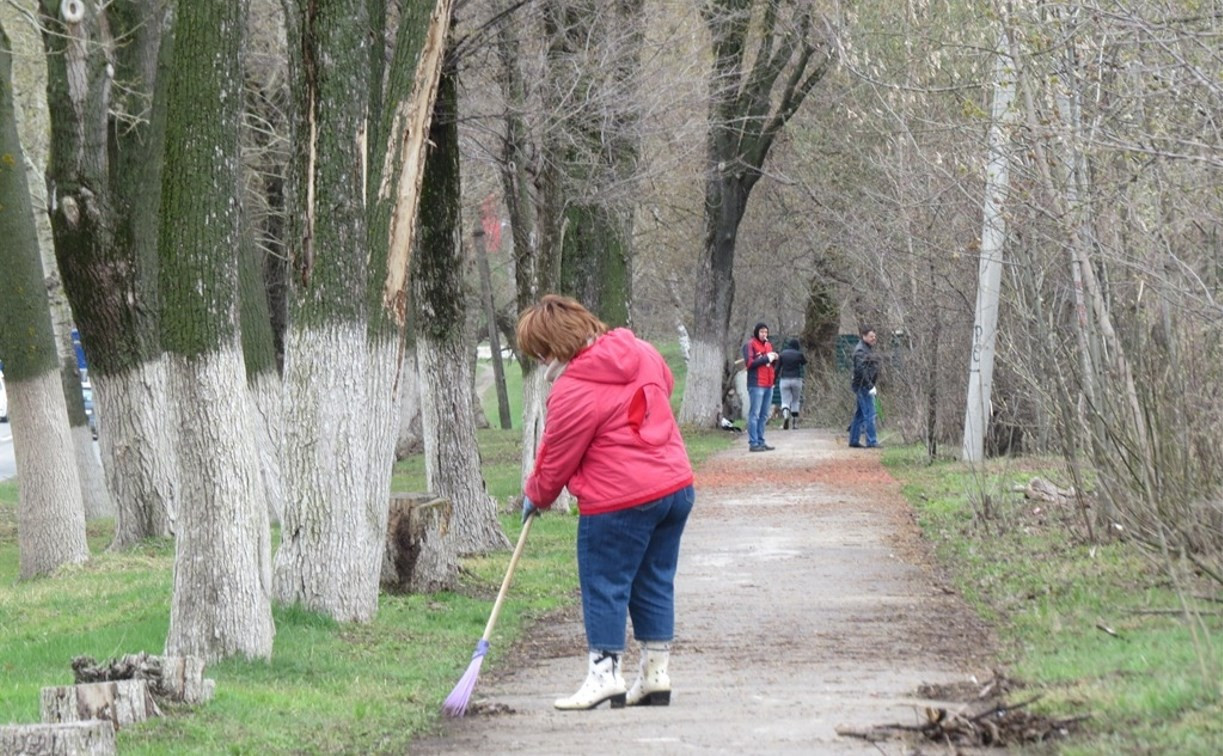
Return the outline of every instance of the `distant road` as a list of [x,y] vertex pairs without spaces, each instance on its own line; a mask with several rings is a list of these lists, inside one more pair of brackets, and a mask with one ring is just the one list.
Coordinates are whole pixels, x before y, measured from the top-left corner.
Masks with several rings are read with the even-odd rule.
[[0,480],[8,479],[15,476],[16,472],[15,463],[14,448],[12,438],[11,426],[8,422],[0,423]]

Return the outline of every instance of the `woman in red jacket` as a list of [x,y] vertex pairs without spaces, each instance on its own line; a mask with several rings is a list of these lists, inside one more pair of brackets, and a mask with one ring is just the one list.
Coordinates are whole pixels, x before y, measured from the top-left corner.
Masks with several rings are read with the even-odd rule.
[[[533,470],[524,487],[523,521],[538,509],[547,509],[566,486],[578,501],[577,559],[589,658],[587,678],[575,695],[555,701],[557,709],[591,709],[608,700],[613,708],[625,705],[666,705],[670,702],[669,649],[674,630],[674,581],[682,532],[694,502],[693,473],[670,403],[674,376],[657,350],[625,328],[611,330],[574,299],[548,294],[521,315],[517,329],[518,349],[544,363],[552,385],[547,401],[545,427]],[[620,669],[620,658],[626,647],[625,614],[632,619],[633,634],[642,647],[640,678],[627,690]]]

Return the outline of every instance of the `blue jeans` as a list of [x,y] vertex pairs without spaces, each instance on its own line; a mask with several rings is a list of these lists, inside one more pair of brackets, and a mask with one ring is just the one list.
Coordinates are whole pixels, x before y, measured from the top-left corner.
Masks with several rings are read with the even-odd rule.
[[871,395],[869,387],[865,387],[856,390],[856,409],[849,430],[849,442],[851,446],[858,445],[860,436],[865,432],[867,446],[873,446],[877,445],[876,428],[875,397]]
[[773,387],[748,387],[749,399],[749,409],[747,426],[749,446],[759,446],[764,444],[764,429],[771,411]]
[[674,634],[674,582],[682,533],[694,503],[694,487],[690,485],[674,493],[636,507],[600,514],[580,517],[577,538],[577,560],[588,649],[622,653],[626,648],[625,625],[626,616],[631,617],[634,637],[639,641],[670,642]]

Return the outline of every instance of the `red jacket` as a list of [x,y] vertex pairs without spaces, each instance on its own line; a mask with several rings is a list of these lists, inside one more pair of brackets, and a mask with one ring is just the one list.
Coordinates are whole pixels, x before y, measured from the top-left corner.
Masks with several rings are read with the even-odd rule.
[[645,504],[680,490],[693,482],[693,472],[669,402],[674,382],[670,369],[655,348],[624,328],[609,331],[576,355],[553,385],[547,400],[545,426],[534,468],[523,491],[538,508],[550,507],[565,486],[577,497],[581,515],[599,514]]
[[775,377],[775,368],[768,358],[768,354],[773,351],[772,343],[752,338],[745,344],[743,349],[749,387],[773,387]]

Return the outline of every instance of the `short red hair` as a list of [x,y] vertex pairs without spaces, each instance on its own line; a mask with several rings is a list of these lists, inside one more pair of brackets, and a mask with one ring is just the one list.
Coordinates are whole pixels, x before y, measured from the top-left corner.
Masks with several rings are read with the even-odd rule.
[[543,362],[556,359],[562,362],[569,362],[593,339],[609,331],[608,326],[596,317],[574,298],[548,293],[521,314],[517,327],[517,342],[520,352]]

